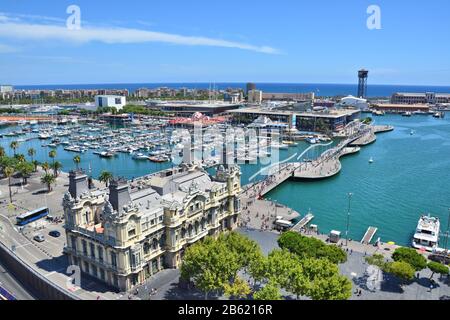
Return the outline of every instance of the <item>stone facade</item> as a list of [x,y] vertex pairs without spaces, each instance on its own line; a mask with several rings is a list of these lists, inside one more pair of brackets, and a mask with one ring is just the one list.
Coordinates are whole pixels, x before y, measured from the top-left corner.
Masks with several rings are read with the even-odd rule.
[[214,177],[210,176],[206,171],[193,165],[183,165],[182,167],[166,170],[132,182],[117,180],[112,182],[108,189],[87,189],[88,177],[83,172],[71,172],[69,191],[65,195],[63,201],[67,242],[65,249],[71,264],[78,265],[83,272],[101,280],[121,291],[127,291],[144,281],[163,268],[176,268],[181,265],[183,254],[187,247],[209,235],[214,236],[225,230],[235,229],[240,208],[238,196],[240,190],[240,171],[238,166],[219,167]]

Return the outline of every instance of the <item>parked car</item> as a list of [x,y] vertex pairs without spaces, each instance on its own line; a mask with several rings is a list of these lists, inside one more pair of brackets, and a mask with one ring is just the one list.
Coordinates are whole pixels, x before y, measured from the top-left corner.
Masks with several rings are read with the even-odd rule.
[[33,239],[38,242],[42,242],[46,240],[45,239],[43,235],[39,234],[38,234],[34,236]]
[[61,233],[59,231],[55,230],[51,231],[49,233],[50,236],[57,238],[61,236]]

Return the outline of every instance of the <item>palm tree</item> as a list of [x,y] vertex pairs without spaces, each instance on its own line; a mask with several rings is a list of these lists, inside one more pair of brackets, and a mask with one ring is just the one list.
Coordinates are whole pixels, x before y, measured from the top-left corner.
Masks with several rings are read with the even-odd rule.
[[13,167],[7,167],[4,169],[4,173],[7,178],[8,178],[9,194],[10,199],[10,203],[12,203],[12,197],[11,182],[11,178],[13,175],[15,171]]
[[50,164],[49,166],[48,162],[43,162],[41,166],[42,168],[45,172],[47,174],[50,168]]
[[44,174],[41,178],[41,183],[46,185],[48,193],[50,193],[52,189],[51,185],[55,183],[56,179],[54,175],[50,174]]
[[10,148],[13,149],[14,157],[16,154],[16,150],[19,146],[19,143],[16,141],[12,141],[10,144]]
[[35,160],[33,160],[32,163],[34,167],[34,172],[38,171],[37,170],[38,164],[39,166],[39,161]]
[[28,154],[31,158],[31,162],[35,161],[34,160],[34,155],[36,154],[36,150],[33,148],[29,148],[28,150]]
[[55,150],[51,150],[49,153],[49,157],[53,159],[53,163],[56,161],[54,160],[56,156],[57,155]]
[[4,147],[1,147],[0,145],[0,157],[4,157],[6,154]]
[[57,177],[58,177],[59,173],[59,171],[62,167],[62,166],[61,162],[57,161],[55,162],[51,165],[51,169],[52,168],[54,172],[54,176]]
[[76,155],[73,159],[74,164],[75,163],[77,170],[79,169],[79,165],[81,161],[81,157],[77,155],[77,157]]
[[18,172],[20,173],[23,180],[23,184],[25,185],[27,184],[27,180],[33,171],[34,166],[33,165],[32,163],[28,162],[21,162],[17,167]]
[[15,156],[15,157],[19,163],[22,163],[26,161],[26,159],[24,155],[22,154],[18,154],[16,155]]
[[99,181],[103,182],[107,185],[105,186],[108,187],[110,181],[113,177],[112,173],[107,171],[102,171],[99,177]]

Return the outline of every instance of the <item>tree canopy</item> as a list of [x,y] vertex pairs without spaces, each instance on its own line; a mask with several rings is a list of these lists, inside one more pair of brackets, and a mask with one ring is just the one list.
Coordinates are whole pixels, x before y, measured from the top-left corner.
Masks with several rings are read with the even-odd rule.
[[430,280],[434,275],[436,273],[443,275],[448,275],[449,273],[449,267],[441,263],[433,261],[430,261],[427,266],[432,271],[432,275],[430,276]]
[[351,282],[345,277],[340,275],[338,265],[330,260],[332,259],[301,256],[286,249],[273,250],[267,257],[263,255],[257,243],[238,233],[233,232],[220,235],[217,239],[209,237],[200,242],[196,243],[187,249],[181,267],[181,279],[191,281],[207,296],[209,292],[223,293],[229,297],[244,298],[252,294],[252,289],[244,278],[261,284],[253,294],[254,299],[280,299],[281,295],[279,289],[283,289],[299,297],[306,296],[315,299],[333,300],[338,299],[348,299],[351,295]]
[[425,257],[417,252],[415,249],[411,248],[401,247],[402,248],[397,248],[392,255],[393,260],[398,262],[401,261],[405,262],[411,265],[415,270],[415,271],[419,271],[422,270],[427,267],[427,261]]
[[409,281],[413,279],[414,278],[415,270],[410,264],[404,261],[393,261],[395,262],[390,262],[386,264],[385,271],[394,275],[400,279],[404,281]]
[[281,235],[278,241],[280,248],[286,249],[302,258],[306,258],[310,257],[315,258],[325,258],[329,260],[334,263],[343,263],[347,260],[347,256],[345,252],[340,248],[335,245],[328,245],[320,240],[311,237],[307,237],[300,234],[296,232],[289,231]]

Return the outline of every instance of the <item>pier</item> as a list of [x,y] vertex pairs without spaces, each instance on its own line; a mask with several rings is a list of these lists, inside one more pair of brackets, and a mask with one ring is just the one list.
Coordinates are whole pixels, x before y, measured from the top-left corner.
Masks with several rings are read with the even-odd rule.
[[307,224],[313,220],[314,216],[313,214],[309,213],[307,215],[300,220],[297,224],[293,226],[291,230],[294,231],[300,232]]
[[376,227],[372,227],[372,226],[368,228],[361,241],[362,244],[370,244],[374,236],[378,229]]

